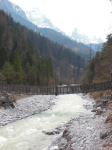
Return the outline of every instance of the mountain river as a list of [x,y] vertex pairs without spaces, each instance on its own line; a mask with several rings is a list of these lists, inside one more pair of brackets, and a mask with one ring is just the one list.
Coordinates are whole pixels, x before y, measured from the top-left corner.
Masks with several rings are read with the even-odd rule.
[[41,131],[50,131],[54,130],[54,128],[64,124],[65,123],[71,119],[71,118],[80,116],[81,115],[90,115],[92,114],[90,108],[89,110],[85,109],[86,108],[82,105],[90,104],[91,105],[93,101],[88,98],[88,97],[85,98],[84,99],[82,94],[72,94],[68,95],[63,95],[57,96],[53,101],[57,104],[50,109],[39,114],[26,118],[22,120],[17,121],[0,128],[0,150],[48,150],[48,146],[50,145],[51,140],[53,137],[53,136],[46,135]]

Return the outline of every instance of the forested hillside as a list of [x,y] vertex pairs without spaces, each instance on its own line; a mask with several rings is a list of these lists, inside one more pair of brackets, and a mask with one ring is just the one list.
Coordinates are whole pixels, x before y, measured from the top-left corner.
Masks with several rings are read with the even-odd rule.
[[69,83],[73,83],[78,81],[79,77],[82,73],[85,66],[85,60],[80,55],[76,54],[71,50],[68,48],[66,48],[62,45],[57,44],[45,37],[40,35],[24,26],[22,26],[18,21],[16,24],[10,14],[9,15],[5,13],[1,9],[0,14],[0,70],[1,68],[0,75],[0,82],[5,82],[9,84],[13,84],[34,85],[53,85],[54,83],[54,74],[56,74],[59,78],[58,82]]
[[107,41],[107,42],[102,45],[102,51],[100,52],[96,52],[96,56],[93,58],[91,62],[88,70],[86,74],[85,79],[84,79],[86,83],[94,83],[106,81],[110,81],[110,77],[111,79],[110,75],[112,68],[112,34],[110,34],[109,36],[108,34]]
[[14,5],[14,4],[7,0],[1,0],[0,3],[0,9],[4,10],[6,13],[9,12],[11,13],[12,17],[14,20],[15,21],[21,23],[23,25],[24,25],[30,29],[31,29],[36,32],[39,33],[44,36],[51,39],[51,40],[60,44],[62,44],[67,47],[74,50],[74,51],[82,56],[86,57],[88,52],[88,46],[81,43],[79,43],[76,41],[72,40],[68,37],[59,32],[57,32],[51,29],[45,28],[40,28],[36,25],[35,25],[28,20],[27,19],[27,18],[24,11],[18,6]]
[[45,28],[39,28],[39,32],[46,37],[47,37],[52,40],[60,44],[63,44],[64,46],[69,48],[76,52],[76,53],[81,55],[82,56],[86,58],[87,57],[88,49],[89,49],[88,46],[82,43],[72,40],[68,37],[64,35],[62,35],[62,34],[51,29]]

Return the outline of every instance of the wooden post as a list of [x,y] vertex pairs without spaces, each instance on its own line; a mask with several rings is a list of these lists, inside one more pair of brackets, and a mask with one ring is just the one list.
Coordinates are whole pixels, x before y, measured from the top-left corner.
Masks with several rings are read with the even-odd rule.
[[3,91],[3,83],[1,86],[1,91]]
[[36,95],[38,95],[38,87],[36,87]]
[[55,93],[56,97],[58,94],[57,81],[57,77],[55,75]]
[[48,95],[49,94],[48,91],[48,87],[46,88],[47,94]]
[[63,88],[63,96],[64,94],[64,86]]
[[42,91],[42,96],[43,94],[43,86],[41,89]]
[[112,81],[112,68],[111,70],[111,83]]
[[53,94],[55,94],[55,86],[53,89]]
[[67,94],[69,94],[69,90],[67,85]]

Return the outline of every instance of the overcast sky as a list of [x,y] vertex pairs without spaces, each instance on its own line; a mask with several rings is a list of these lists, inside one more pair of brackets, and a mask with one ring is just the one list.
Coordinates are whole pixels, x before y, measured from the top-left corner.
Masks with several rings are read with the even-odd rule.
[[112,4],[108,1],[110,0],[9,0],[12,2],[20,6],[23,10],[27,10],[28,8],[35,7],[39,8],[39,9],[44,15],[50,19],[55,26],[59,28],[63,31],[67,33],[69,33],[73,31],[75,27],[76,27],[87,35],[95,36],[104,38],[105,37],[107,36],[105,35],[111,31],[112,31]]

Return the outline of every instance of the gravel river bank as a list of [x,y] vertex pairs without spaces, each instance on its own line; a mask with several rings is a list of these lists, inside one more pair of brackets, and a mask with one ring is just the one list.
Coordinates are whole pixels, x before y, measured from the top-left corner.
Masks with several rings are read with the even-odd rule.
[[3,126],[12,122],[26,118],[26,117],[41,113],[42,112],[48,109],[53,105],[56,103],[51,101],[54,99],[55,99],[56,96],[50,95],[45,96],[41,95],[35,96],[33,96],[18,100],[17,99],[15,106],[17,106],[13,109],[9,108],[10,109],[4,109],[3,106],[0,110],[0,126]]

